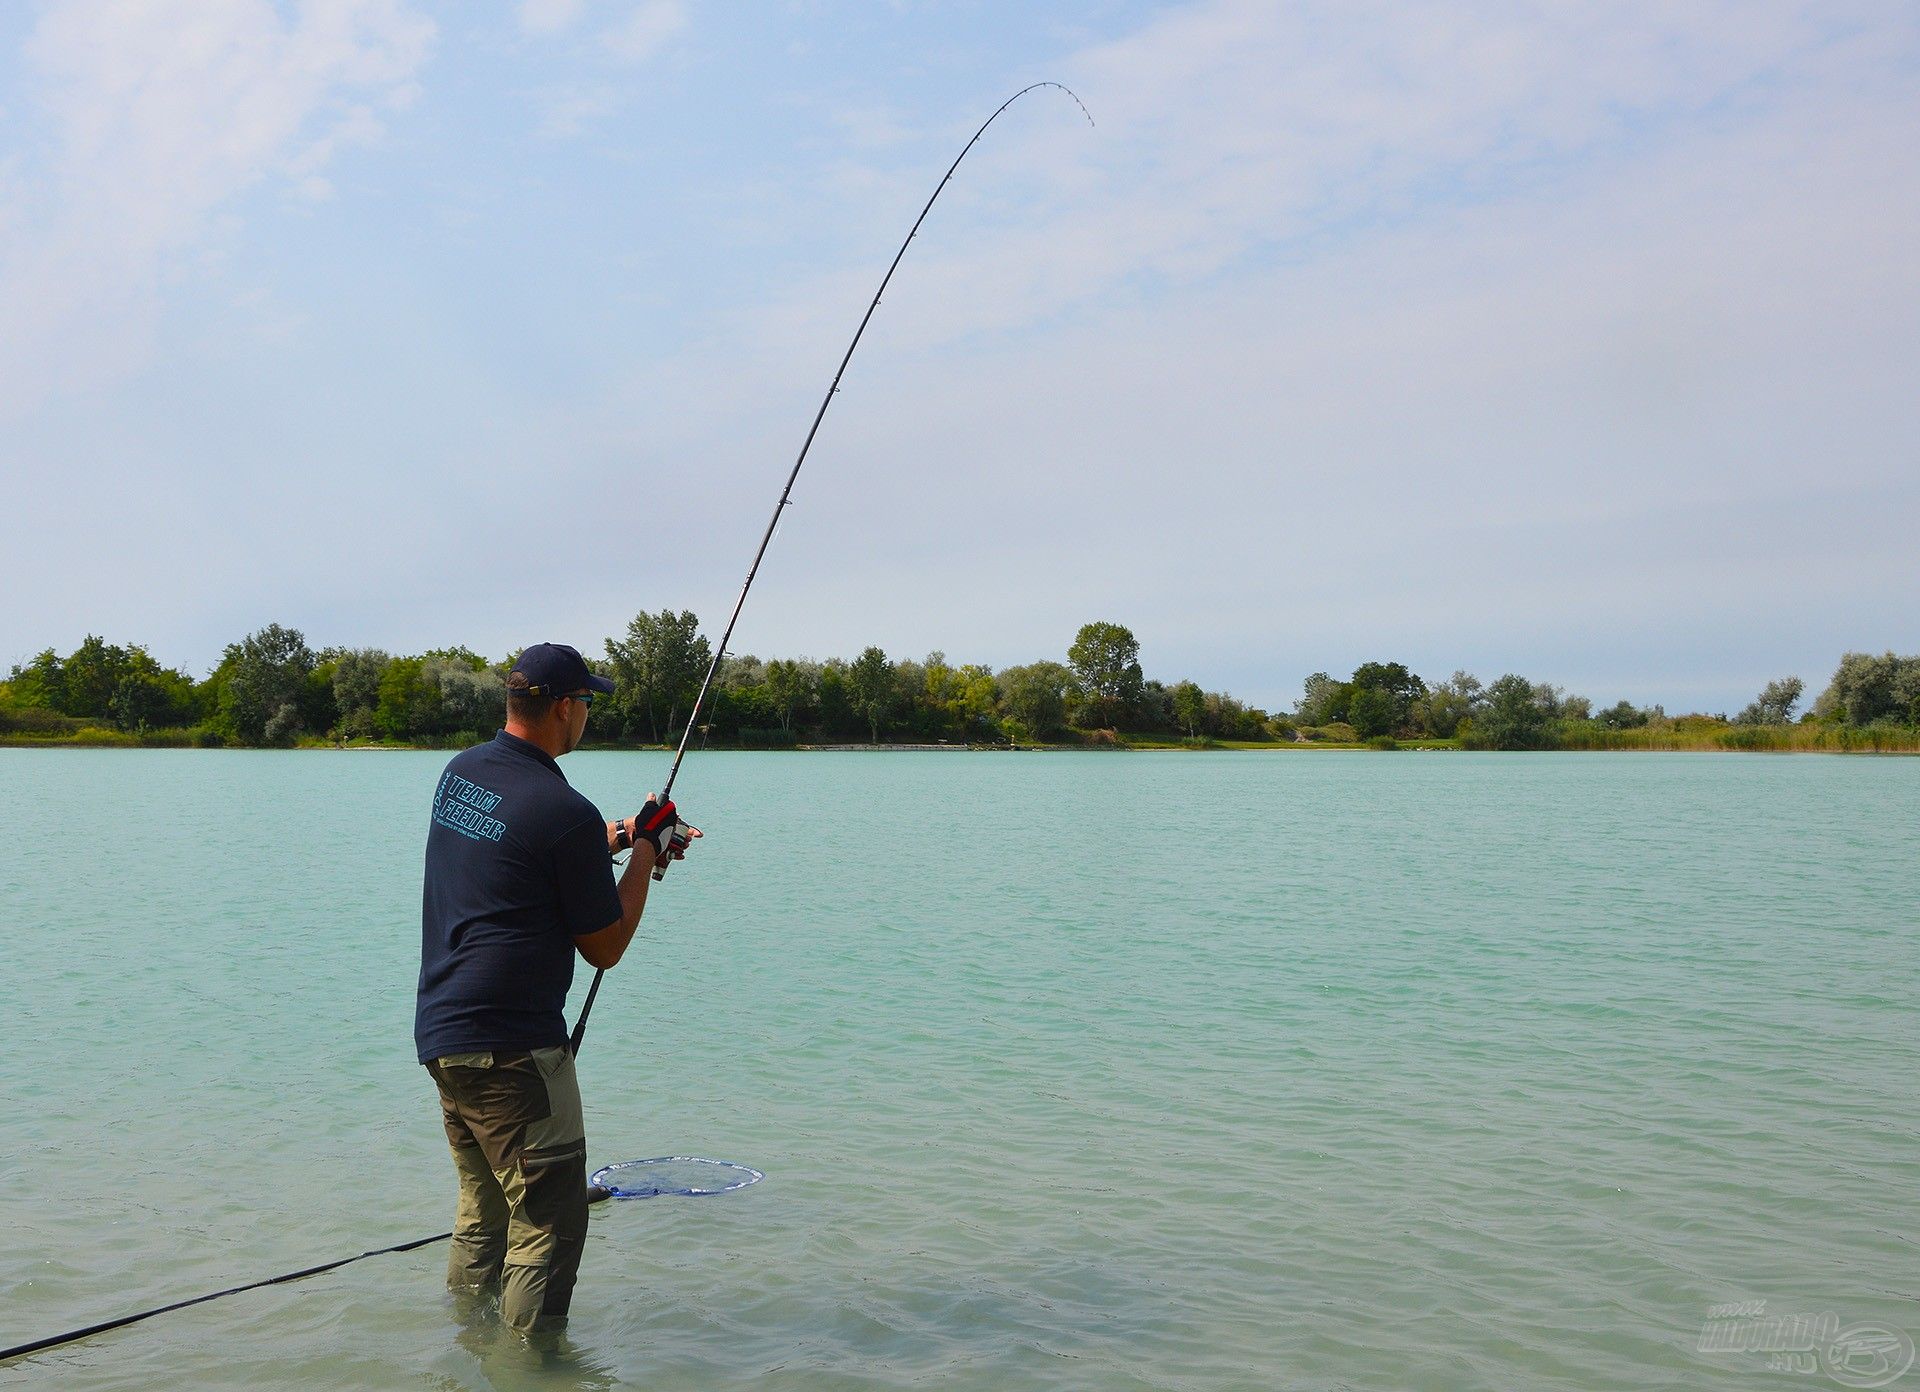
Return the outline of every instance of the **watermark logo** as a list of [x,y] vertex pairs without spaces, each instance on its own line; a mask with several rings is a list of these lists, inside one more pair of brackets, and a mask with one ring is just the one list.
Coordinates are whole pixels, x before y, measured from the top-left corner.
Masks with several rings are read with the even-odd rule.
[[1767,1371],[1806,1375],[1824,1375],[1842,1387],[1862,1389],[1886,1388],[1902,1377],[1915,1364],[1915,1340],[1903,1330],[1867,1322],[1843,1327],[1837,1314],[1767,1314],[1765,1300],[1710,1306],[1701,1330],[1697,1351],[1707,1355],[1765,1354]]

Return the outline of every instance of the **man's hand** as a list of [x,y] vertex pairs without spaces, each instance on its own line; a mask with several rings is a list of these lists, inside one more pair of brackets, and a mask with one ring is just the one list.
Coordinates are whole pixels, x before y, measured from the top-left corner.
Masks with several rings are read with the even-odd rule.
[[663,801],[658,793],[650,793],[642,809],[631,819],[630,830],[631,843],[638,851],[644,844],[656,865],[668,852],[674,831],[679,824],[679,817],[674,803],[669,799]]
[[703,837],[701,830],[684,821],[677,821],[668,838],[666,846],[656,859],[654,874],[656,880],[662,878],[671,862],[682,859],[692,840]]

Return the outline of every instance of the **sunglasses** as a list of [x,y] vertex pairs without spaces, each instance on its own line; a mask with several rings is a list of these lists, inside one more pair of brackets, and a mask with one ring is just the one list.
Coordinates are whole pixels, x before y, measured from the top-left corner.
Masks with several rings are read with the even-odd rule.
[[[591,690],[584,690],[570,693],[553,694],[551,699],[555,700],[570,699],[580,701],[590,706],[598,693]],[[545,694],[542,687],[535,685],[524,688],[524,694],[534,696]]]

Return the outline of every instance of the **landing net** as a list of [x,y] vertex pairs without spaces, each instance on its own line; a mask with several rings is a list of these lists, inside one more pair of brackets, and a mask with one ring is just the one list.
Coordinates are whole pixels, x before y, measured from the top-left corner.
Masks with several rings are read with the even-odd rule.
[[744,1165],[706,1158],[687,1156],[668,1156],[622,1162],[603,1167],[590,1175],[589,1184],[605,1189],[612,1197],[622,1199],[661,1196],[708,1196],[748,1187],[764,1178],[763,1172]]

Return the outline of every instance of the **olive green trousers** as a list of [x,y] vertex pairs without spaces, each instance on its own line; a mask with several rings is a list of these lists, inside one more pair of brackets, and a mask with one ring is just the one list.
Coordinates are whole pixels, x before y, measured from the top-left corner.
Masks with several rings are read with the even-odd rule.
[[583,1250],[587,1224],[584,1122],[573,1058],[565,1046],[524,1052],[471,1053],[438,1058],[426,1064],[439,1089],[442,1116],[459,1180],[459,1195],[448,1269],[449,1287],[475,1291],[499,1285],[503,1321],[521,1332],[560,1327],[565,1322]]

